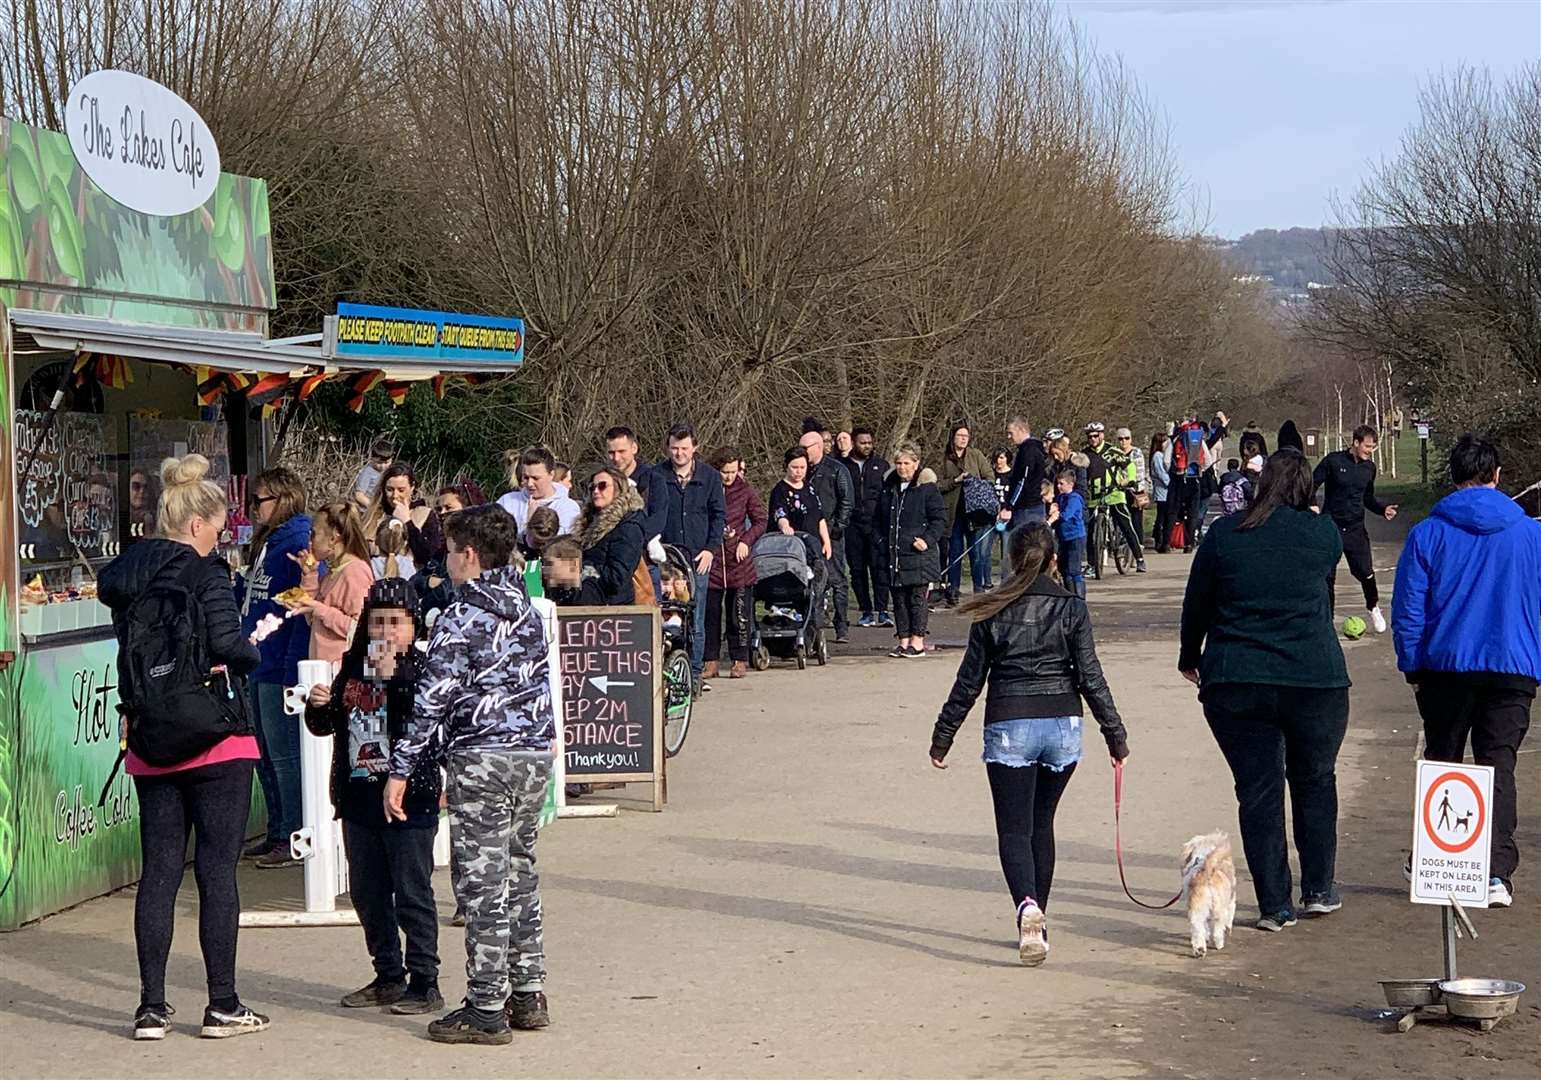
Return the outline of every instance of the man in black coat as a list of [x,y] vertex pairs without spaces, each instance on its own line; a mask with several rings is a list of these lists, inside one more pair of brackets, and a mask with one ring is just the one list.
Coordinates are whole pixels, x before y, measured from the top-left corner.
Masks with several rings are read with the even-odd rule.
[[849,469],[833,456],[826,456],[822,432],[811,431],[802,436],[800,443],[807,454],[809,463],[808,482],[818,499],[830,533],[831,556],[828,562],[828,575],[834,607],[835,643],[849,643],[847,566],[844,537],[852,516],[855,499],[855,490]]
[[999,514],[999,520],[1006,522],[1008,528],[1017,528],[1029,521],[1044,521],[1046,512],[1042,499],[1041,489],[1045,476],[1046,455],[1042,443],[1032,438],[1029,421],[1019,414],[1011,417],[1007,424],[1007,434],[1016,449],[1011,473],[1008,482],[1006,499]]
[[853,496],[851,515],[845,535],[844,549],[849,562],[851,580],[862,614],[858,625],[865,627],[894,625],[889,610],[889,582],[883,550],[883,524],[878,513],[884,480],[889,468],[888,462],[875,453],[875,437],[871,428],[858,425],[852,431],[853,449],[845,464],[852,478]]

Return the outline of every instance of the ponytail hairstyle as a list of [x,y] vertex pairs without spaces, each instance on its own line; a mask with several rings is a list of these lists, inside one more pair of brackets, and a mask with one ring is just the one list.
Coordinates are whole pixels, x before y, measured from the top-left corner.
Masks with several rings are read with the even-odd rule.
[[972,622],[981,622],[993,617],[1022,597],[1041,574],[1054,574],[1055,540],[1052,529],[1044,523],[1034,521],[1009,533],[1008,554],[1009,575],[1001,585],[987,593],[970,597],[960,605],[960,612],[968,616]]
[[182,533],[196,516],[211,521],[226,514],[228,507],[226,493],[222,486],[208,479],[210,463],[203,455],[193,453],[180,458],[165,458],[160,467],[162,490],[158,504],[157,523],[159,534],[164,537]]
[[384,559],[382,578],[400,578],[399,557],[406,547],[406,536],[405,529],[401,522],[391,519],[381,523],[375,534],[375,545]]
[[370,562],[370,554],[362,519],[356,507],[351,502],[337,501],[323,505],[315,514],[316,520],[322,521],[337,535],[339,543],[345,553],[366,562]]

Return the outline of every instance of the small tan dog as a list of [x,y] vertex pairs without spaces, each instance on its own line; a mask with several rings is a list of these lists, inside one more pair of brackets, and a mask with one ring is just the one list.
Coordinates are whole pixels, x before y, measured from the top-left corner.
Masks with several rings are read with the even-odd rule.
[[1224,950],[1227,935],[1233,926],[1236,908],[1235,887],[1235,870],[1229,837],[1222,832],[1192,837],[1182,848],[1182,873],[1187,904],[1193,956],[1203,957],[1211,943],[1216,950]]

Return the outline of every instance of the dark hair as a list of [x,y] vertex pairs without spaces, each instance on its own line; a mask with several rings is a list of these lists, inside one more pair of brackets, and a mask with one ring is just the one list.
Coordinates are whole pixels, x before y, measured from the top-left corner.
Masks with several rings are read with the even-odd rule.
[[987,593],[970,597],[960,605],[960,611],[975,623],[991,618],[1023,596],[1040,575],[1048,570],[1055,554],[1055,537],[1052,529],[1044,523],[1033,521],[1009,533],[1007,560],[1009,575],[998,587]]
[[821,433],[828,428],[821,419],[811,416],[803,418],[801,429],[801,434],[816,433]]
[[619,425],[609,428],[605,433],[605,441],[607,442],[622,438],[627,439],[635,443],[637,440],[634,431],[628,427]]
[[529,548],[538,553],[546,548],[561,532],[560,519],[555,510],[548,506],[543,506],[532,511],[527,522],[524,537],[525,543]]
[[1456,486],[1493,483],[1502,464],[1497,446],[1469,432],[1462,436],[1450,453],[1449,468],[1451,482]]
[[407,462],[396,461],[387,468],[382,475],[380,482],[380,489],[382,493],[387,483],[392,479],[404,476],[415,491],[417,484],[415,474],[411,466]]
[[1235,458],[1232,458],[1227,460],[1227,470],[1238,470],[1241,463],[1239,459]]
[[795,446],[786,451],[784,455],[784,465],[789,465],[792,461],[800,458],[806,460],[808,456],[806,449],[800,446]]
[[688,439],[693,442],[697,441],[695,428],[689,423],[679,423],[672,426],[669,430],[667,438],[671,442]]
[[484,567],[489,569],[508,565],[517,546],[517,527],[512,516],[496,504],[485,504],[480,506],[470,507],[445,519],[442,525],[446,536],[462,549],[471,549],[476,552]]
[[536,465],[542,465],[550,472],[555,472],[556,460],[553,453],[544,446],[537,445],[525,448],[519,455],[518,464],[521,469]]
[[990,460],[992,468],[994,468],[995,462],[999,459],[1003,458],[1006,460],[1008,467],[1012,464],[1012,454],[1003,448],[997,448],[992,452]]
[[[251,484],[251,498],[255,498],[258,487],[265,488],[270,496],[275,497],[273,511],[267,523],[258,527],[252,538],[250,547],[253,552],[259,551],[273,531],[292,517],[304,512],[306,503],[305,489],[302,479],[292,470],[282,467],[276,467],[261,472]],[[147,488],[152,480],[148,470],[137,470],[145,473]]]
[[859,436],[864,435],[870,436],[875,438],[875,433],[872,428],[866,425],[857,425],[852,428],[851,433],[853,440]]
[[1268,457],[1268,451],[1266,439],[1260,431],[1246,431],[1241,436],[1239,442],[1239,448],[1243,458],[1250,458],[1256,456]]
[[1258,482],[1254,503],[1238,526],[1238,530],[1248,530],[1259,527],[1267,522],[1275,510],[1282,506],[1303,511],[1311,505],[1315,489],[1311,465],[1300,451],[1286,448],[1277,451],[1267,459]]
[[1152,435],[1148,455],[1151,459],[1158,453],[1165,449],[1166,445],[1170,442],[1170,438],[1165,432],[1157,431]]
[[1277,441],[1280,450],[1287,449],[1292,449],[1304,453],[1304,442],[1298,428],[1293,420],[1286,420],[1280,428]]
[[958,431],[971,431],[969,424],[961,419],[952,422],[944,449],[944,458],[951,458],[955,460],[962,460],[955,457],[954,442]]
[[735,446],[728,445],[717,448],[710,457],[709,462],[714,468],[720,471],[728,464],[737,462],[742,456],[740,450]]
[[1376,430],[1373,426],[1367,425],[1360,425],[1353,430],[1352,437],[1353,442],[1359,442],[1373,438],[1378,440],[1378,435]]

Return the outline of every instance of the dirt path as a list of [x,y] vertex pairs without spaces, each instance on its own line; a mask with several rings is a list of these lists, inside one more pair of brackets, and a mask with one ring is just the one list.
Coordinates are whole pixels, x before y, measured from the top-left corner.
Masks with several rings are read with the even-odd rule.
[[[0,939],[0,1039],[9,1076],[340,1076],[833,1076],[1284,1077],[1534,1077],[1541,1066],[1541,907],[1523,872],[1514,909],[1476,916],[1482,940],[1462,947],[1467,973],[1515,977],[1532,985],[1521,1017],[1487,1037],[1428,1025],[1394,1037],[1375,1022],[1378,977],[1438,973],[1437,915],[1408,905],[1398,866],[1407,841],[1413,707],[1382,638],[1349,647],[1356,687],[1351,735],[1342,766],[1344,912],[1273,936],[1241,928],[1225,954],[1188,959],[1179,915],[1141,911],[1122,898],[1112,860],[1111,776],[1099,746],[1090,746],[1062,806],[1051,962],[1035,971],[1016,964],[1009,904],[996,862],[988,792],[977,759],[977,715],[962,732],[954,768],[938,774],[924,760],[930,725],[956,665],[956,652],[917,662],[876,659],[877,631],[860,631],[856,646],[825,670],[778,669],[741,683],[721,682],[706,702],[671,780],[672,805],[662,816],[629,811],[616,820],[560,821],[541,838],[555,1026],[505,1049],[441,1048],[425,1041],[422,1021],[336,1009],[335,999],[370,976],[357,929],[244,931],[241,941],[241,995],[275,1019],[271,1033],[214,1046],[179,1033],[156,1046],[124,1039],[136,989],[130,893],[117,894]],[[1132,732],[1126,846],[1132,885],[1149,898],[1174,889],[1176,849],[1192,833],[1235,826],[1230,781],[1188,687],[1172,672],[1176,614],[1186,559],[1152,559],[1155,574],[1106,583],[1094,601],[1104,661]],[[168,981],[181,1020],[194,1023],[203,990],[188,891]],[[1522,844],[1537,852],[1541,756],[1521,757]],[[447,997],[463,989],[460,934],[446,925],[440,936]],[[246,902],[300,889],[298,873],[248,873]],[[940,640],[962,638],[959,624],[939,619]],[[1244,880],[1240,919],[1254,917]],[[441,874],[440,910],[453,907]]]

